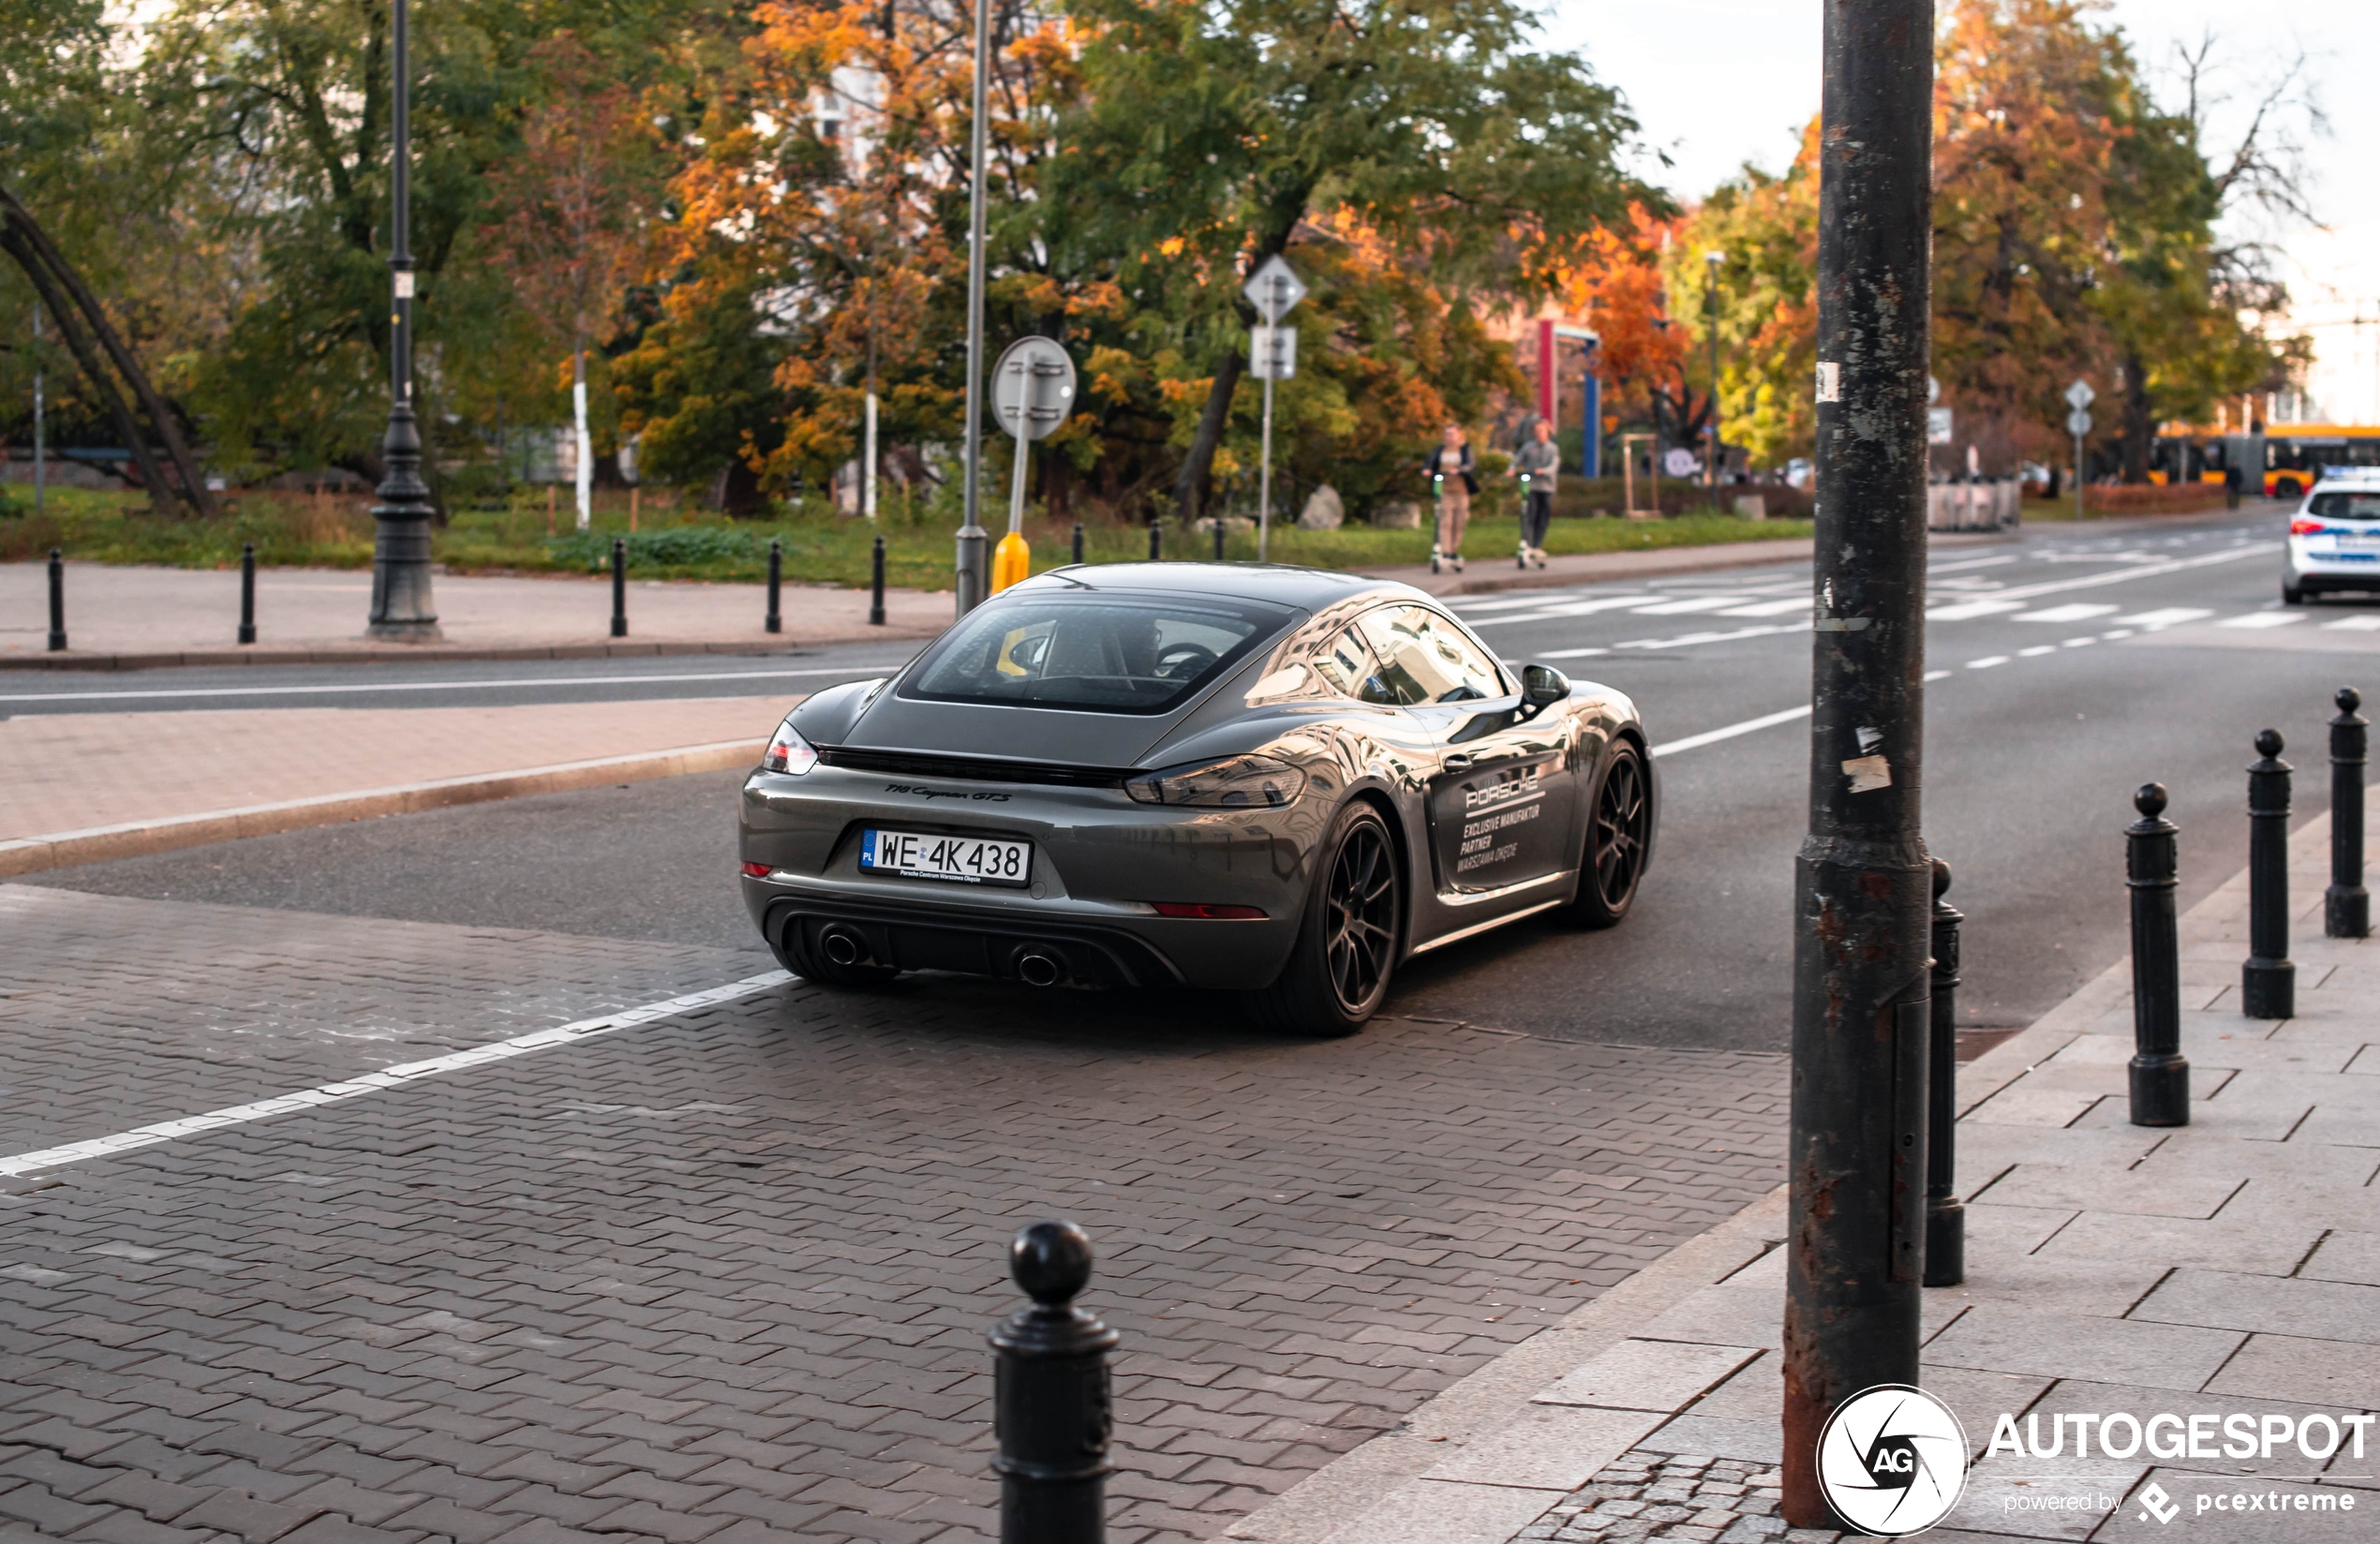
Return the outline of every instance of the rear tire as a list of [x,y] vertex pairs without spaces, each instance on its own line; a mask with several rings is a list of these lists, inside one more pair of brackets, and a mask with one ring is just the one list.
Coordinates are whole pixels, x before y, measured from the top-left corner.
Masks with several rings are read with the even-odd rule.
[[1320,849],[1315,885],[1309,895],[1289,959],[1273,985],[1247,996],[1255,1016],[1270,1029],[1308,1035],[1335,1038],[1358,1032],[1385,1001],[1404,932],[1404,887],[1391,828],[1374,807],[1358,801],[1341,810]]
[[808,944],[799,920],[789,921],[784,928],[781,959],[794,974],[816,984],[847,988],[870,988],[887,985],[900,972],[895,968],[870,964],[837,964]]
[[2306,592],[2300,587],[2284,583],[2282,588],[2282,599],[2284,604],[2290,606],[2299,606],[2306,602]]
[[1571,909],[1576,920],[1589,928],[1607,928],[1618,925],[1629,913],[1641,883],[1651,833],[1650,787],[1643,756],[1632,744],[1623,741],[1616,744],[1590,802],[1590,822],[1583,846],[1578,895]]

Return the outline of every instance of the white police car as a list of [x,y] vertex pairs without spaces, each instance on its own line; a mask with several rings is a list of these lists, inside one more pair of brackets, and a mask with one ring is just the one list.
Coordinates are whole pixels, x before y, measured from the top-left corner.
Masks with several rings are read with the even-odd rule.
[[2354,590],[2380,593],[2380,468],[2328,468],[2292,517],[2281,591],[2285,604],[2298,605],[2309,596],[2330,591]]

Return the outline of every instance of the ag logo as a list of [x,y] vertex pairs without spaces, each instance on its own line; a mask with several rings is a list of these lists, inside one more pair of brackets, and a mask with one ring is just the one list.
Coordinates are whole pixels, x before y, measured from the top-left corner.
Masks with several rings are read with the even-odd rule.
[[2153,1482],[2136,1495],[2143,1508],[2136,1516],[2139,1521],[2148,1521],[2153,1516],[2155,1521],[2162,1524],[2169,1523],[2182,1510],[2160,1486]]
[[1840,1519],[1871,1537],[1896,1537],[1918,1533],[1940,1522],[1956,1504],[1964,1483],[1968,1448],[1962,1427],[1946,1404],[1919,1388],[1883,1384],[1861,1391],[1840,1405],[1821,1433],[1816,1473],[1826,1500]]

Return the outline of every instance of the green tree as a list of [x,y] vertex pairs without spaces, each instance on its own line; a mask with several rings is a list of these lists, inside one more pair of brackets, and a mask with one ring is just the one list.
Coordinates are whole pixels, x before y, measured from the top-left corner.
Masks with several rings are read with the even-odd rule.
[[1053,247],[1116,254],[1120,284],[1168,324],[1171,346],[1204,383],[1174,487],[1176,505],[1186,516],[1202,501],[1244,368],[1243,332],[1256,317],[1239,291],[1247,274],[1289,247],[1307,223],[1346,214],[1451,295],[1537,291],[1603,220],[1622,217],[1632,200],[1659,200],[1618,168],[1618,156],[1635,126],[1620,97],[1574,55],[1535,51],[1533,13],[1502,0],[1082,0],[1084,97],[1064,115],[1062,151],[1050,160],[1043,190]]

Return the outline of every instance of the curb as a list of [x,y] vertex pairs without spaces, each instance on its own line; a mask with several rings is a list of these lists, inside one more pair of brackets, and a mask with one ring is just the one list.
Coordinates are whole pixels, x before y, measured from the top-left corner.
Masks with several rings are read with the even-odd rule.
[[754,765],[766,743],[762,741],[736,740],[486,774],[473,775],[0,841],[0,878],[276,833],[626,781],[638,781]]
[[340,646],[308,648],[269,648],[252,645],[244,648],[140,653],[64,653],[0,657],[0,669],[43,671],[126,671],[174,667],[565,660],[690,655],[796,656],[819,647],[889,639],[919,639],[936,635],[925,630],[889,626],[790,643],[775,639],[742,642],[662,641],[648,643],[601,643],[478,647],[442,645]]

